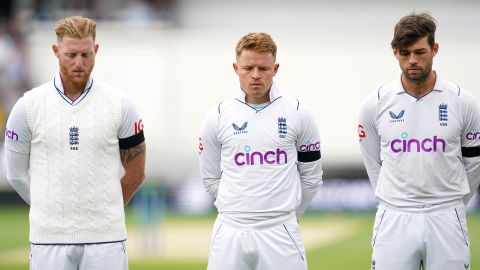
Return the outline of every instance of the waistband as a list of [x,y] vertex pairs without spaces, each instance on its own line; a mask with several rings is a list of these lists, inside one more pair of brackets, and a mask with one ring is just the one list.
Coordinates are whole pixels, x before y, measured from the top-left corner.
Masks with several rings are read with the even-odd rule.
[[400,207],[392,205],[381,200],[378,207],[379,208],[401,212],[418,213],[430,213],[441,212],[451,210],[457,208],[465,208],[465,205],[462,199],[457,199],[452,201],[439,204],[431,205],[425,204],[427,205],[412,206],[404,207]]
[[217,221],[221,222],[223,224],[236,229],[241,230],[259,230],[271,228],[285,223],[293,221],[296,223],[296,216],[295,212],[291,212],[281,216],[265,220],[259,221],[253,224],[249,223],[250,224],[243,224],[228,217],[221,213],[219,213],[217,217]]

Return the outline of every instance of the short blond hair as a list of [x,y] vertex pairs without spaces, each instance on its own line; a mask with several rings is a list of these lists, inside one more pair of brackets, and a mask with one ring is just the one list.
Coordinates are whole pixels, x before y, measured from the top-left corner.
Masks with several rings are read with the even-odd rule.
[[236,48],[236,53],[237,59],[243,51],[246,50],[250,50],[254,52],[261,53],[271,53],[274,58],[276,59],[277,47],[271,36],[269,34],[261,32],[252,32],[254,33],[249,33],[242,37],[238,42]]
[[72,16],[63,19],[58,22],[56,27],[55,32],[59,41],[65,37],[69,37],[79,39],[88,37],[92,37],[94,41],[96,37],[96,22],[92,19],[80,16]]

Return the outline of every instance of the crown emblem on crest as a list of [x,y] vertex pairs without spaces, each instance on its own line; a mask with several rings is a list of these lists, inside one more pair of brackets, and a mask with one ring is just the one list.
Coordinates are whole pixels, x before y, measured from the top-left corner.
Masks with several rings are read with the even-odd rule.
[[448,118],[448,105],[444,103],[442,103],[438,105],[438,117],[440,124],[440,126],[447,126]]
[[280,138],[286,138],[287,132],[287,124],[286,120],[288,120],[284,117],[279,117],[278,120],[278,133]]
[[79,147],[79,129],[77,126],[73,126],[69,128],[69,138],[70,150],[75,150],[75,151],[79,150],[78,145]]

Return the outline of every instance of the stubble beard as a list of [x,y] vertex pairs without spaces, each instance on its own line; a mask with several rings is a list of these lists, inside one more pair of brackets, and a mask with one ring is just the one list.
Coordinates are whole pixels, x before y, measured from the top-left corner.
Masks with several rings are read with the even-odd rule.
[[432,70],[432,66],[430,65],[424,69],[421,70],[420,74],[416,75],[413,75],[409,74],[407,69],[406,68],[403,72],[405,79],[412,83],[416,85],[421,85],[425,83],[428,77],[428,76]]

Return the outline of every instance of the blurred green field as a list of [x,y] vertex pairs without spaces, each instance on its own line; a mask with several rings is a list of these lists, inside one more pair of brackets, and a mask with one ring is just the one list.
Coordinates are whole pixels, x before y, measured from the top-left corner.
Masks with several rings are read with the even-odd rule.
[[[168,214],[161,226],[153,228],[155,234],[153,240],[157,239],[160,248],[157,255],[146,252],[142,248],[142,235],[146,230],[135,222],[131,211],[127,211],[127,225],[129,229],[129,238],[128,243],[130,270],[156,270],[160,269],[177,270],[188,270],[205,269],[209,246],[210,232],[214,219],[214,215],[202,216],[185,216],[173,214]],[[307,250],[307,258],[310,269],[322,269],[351,270],[370,269],[370,236],[374,213],[311,213],[302,218],[301,223],[302,233]],[[29,246],[28,241],[28,210],[24,208],[12,208],[0,207],[0,270],[7,270],[28,269]],[[480,269],[480,213],[471,213],[468,218],[468,224],[472,243],[471,250],[472,258],[471,269]]]

